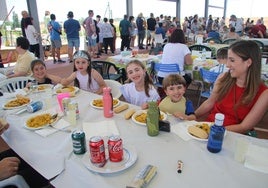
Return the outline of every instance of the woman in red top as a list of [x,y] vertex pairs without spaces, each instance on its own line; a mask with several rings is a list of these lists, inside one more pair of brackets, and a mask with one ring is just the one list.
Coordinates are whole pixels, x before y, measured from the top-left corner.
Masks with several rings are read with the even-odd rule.
[[261,80],[261,53],[257,44],[253,41],[242,40],[232,44],[229,48],[227,66],[229,68],[229,72],[221,74],[216,81],[211,95],[195,112],[197,118],[209,113],[207,120],[213,122],[216,113],[221,113],[225,114],[224,126],[228,130],[240,133],[246,133],[254,128],[254,127],[262,118],[268,108],[268,89]]

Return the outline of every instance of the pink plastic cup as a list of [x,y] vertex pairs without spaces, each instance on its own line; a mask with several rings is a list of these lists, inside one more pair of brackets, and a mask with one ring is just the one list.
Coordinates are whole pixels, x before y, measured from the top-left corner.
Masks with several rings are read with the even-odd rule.
[[66,93],[61,93],[57,94],[57,99],[61,110],[63,113],[63,110],[62,99],[66,98],[70,98],[70,93],[68,92]]

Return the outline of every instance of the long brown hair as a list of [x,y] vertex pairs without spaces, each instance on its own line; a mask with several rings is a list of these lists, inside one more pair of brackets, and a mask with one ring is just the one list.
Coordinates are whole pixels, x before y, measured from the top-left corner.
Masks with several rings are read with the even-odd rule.
[[[149,92],[149,91],[152,87],[153,83],[151,78],[149,76],[147,72],[147,70],[145,73],[144,83],[144,87],[145,93],[147,97],[150,97]],[[131,61],[127,64],[126,69],[127,71],[128,66],[132,64],[135,64],[139,66],[144,70],[145,70],[147,69],[146,68],[143,63],[138,60],[133,60]]]
[[[258,89],[261,83],[261,54],[260,49],[256,42],[252,41],[241,40],[234,43],[230,45],[229,50],[232,50],[232,52],[239,56],[244,61],[251,59],[252,63],[249,67],[248,70],[245,85],[245,90],[239,102],[240,105],[240,103],[244,104],[248,104],[253,100],[256,95],[258,91]],[[216,91],[218,95],[218,100],[220,101],[226,95],[230,88],[234,86],[236,83],[236,78],[232,78],[229,72],[228,72],[219,80],[218,91]]]
[[[91,58],[88,52],[83,50],[78,50],[80,51],[76,51],[73,56],[74,60],[74,67],[73,72],[76,72],[77,70],[75,64],[76,57],[77,58],[83,58],[87,60],[89,65],[87,68],[88,78],[88,87],[90,87],[91,83],[91,74],[92,70],[91,63]],[[75,86],[79,88],[80,88],[80,86],[79,82],[77,78],[75,78],[74,82],[74,86]]]

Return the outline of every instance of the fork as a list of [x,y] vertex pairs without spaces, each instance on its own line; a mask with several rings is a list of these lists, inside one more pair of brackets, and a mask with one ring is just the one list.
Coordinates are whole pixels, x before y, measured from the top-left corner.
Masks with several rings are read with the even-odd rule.
[[[48,123],[50,124],[48,125],[54,129],[64,132],[72,133],[70,132],[73,132],[69,129],[63,129],[55,127],[52,123]],[[55,120],[51,122],[55,123],[57,121],[58,121],[64,116],[59,116],[58,113],[53,115],[52,114],[51,120]]]

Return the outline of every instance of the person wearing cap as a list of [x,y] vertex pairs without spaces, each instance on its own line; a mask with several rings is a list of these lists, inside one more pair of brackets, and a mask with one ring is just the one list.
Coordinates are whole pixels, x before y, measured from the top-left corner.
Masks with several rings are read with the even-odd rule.
[[[60,48],[62,47],[61,36],[60,38],[62,28],[60,24],[56,21],[56,17],[55,14],[51,14],[50,17],[51,21],[48,23],[47,27],[50,34],[51,43],[52,51],[53,60],[54,64],[58,61],[60,63],[66,63],[60,57]],[[56,59],[56,55],[58,59],[57,61]]]
[[80,22],[74,19],[73,20],[74,15],[72,11],[69,11],[67,15],[68,20],[65,21],[63,27],[65,32],[67,36],[68,46],[68,51],[69,63],[72,63],[73,61],[73,49],[74,47],[76,52],[77,51],[79,50],[80,44],[79,32],[81,29]]
[[67,86],[74,82],[74,86],[75,86],[83,90],[91,92],[97,94],[101,95],[103,91],[103,88],[107,86],[106,85],[104,81],[102,76],[96,70],[92,68],[91,63],[91,58],[88,52],[83,50],[80,50],[75,52],[73,56],[74,62],[74,71],[69,77],[61,79],[61,84],[65,86]]

